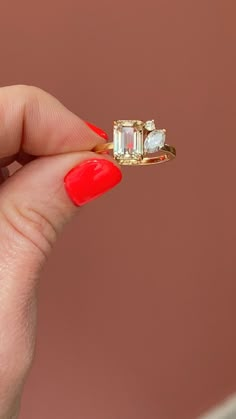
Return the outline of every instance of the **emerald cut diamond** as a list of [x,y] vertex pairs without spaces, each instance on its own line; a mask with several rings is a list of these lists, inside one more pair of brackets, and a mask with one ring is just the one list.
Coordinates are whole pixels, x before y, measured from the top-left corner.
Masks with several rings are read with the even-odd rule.
[[138,163],[143,157],[144,152],[143,143],[143,134],[144,122],[139,120],[118,120],[114,122],[114,136],[113,140],[114,146],[114,156],[120,163],[133,164]]

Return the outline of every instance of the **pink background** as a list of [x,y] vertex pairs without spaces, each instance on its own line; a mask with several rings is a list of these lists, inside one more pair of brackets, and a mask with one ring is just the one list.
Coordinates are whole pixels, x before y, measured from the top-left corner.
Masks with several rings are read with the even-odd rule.
[[236,31],[235,21],[236,3],[232,0],[162,0],[130,1],[93,0],[28,1],[2,2],[0,17],[1,85],[23,83],[36,85],[52,93],[77,114],[111,133],[113,119],[157,119],[159,126],[167,129],[169,143],[177,146],[178,158],[173,162],[157,167],[124,169],[124,182],[105,196],[81,209],[77,218],[62,235],[43,274],[40,296],[38,340],[35,364],[27,384],[22,407],[21,419],[144,419],[191,419],[236,390],[236,296],[235,244],[236,240],[235,90],[236,58],[235,53]]

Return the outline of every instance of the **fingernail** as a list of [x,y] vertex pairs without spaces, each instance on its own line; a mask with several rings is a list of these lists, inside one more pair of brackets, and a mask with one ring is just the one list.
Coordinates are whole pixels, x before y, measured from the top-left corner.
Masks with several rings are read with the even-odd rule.
[[75,205],[80,206],[101,195],[116,185],[121,181],[122,177],[120,169],[109,160],[101,159],[92,159],[83,162],[69,171],[64,180],[65,184],[65,188],[71,200],[73,201]]
[[91,129],[97,134],[101,137],[105,139],[106,140],[108,140],[108,134],[100,128],[98,127],[97,127],[89,122],[85,121],[89,128]]

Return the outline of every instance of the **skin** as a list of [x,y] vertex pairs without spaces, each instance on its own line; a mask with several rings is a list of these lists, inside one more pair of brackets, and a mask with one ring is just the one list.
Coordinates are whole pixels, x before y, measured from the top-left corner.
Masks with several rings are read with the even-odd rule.
[[[108,155],[102,157],[90,151],[98,144],[105,141],[91,130],[82,120],[67,109],[56,99],[47,93],[35,87],[21,85],[1,88],[0,93],[0,252],[0,419],[14,419],[18,417],[21,396],[24,384],[33,361],[36,329],[37,288],[41,270],[60,232],[66,223],[74,217],[78,211],[66,193],[63,184],[64,177],[71,169],[82,161],[96,157],[109,159]],[[9,178],[5,167],[15,160],[24,165]]]

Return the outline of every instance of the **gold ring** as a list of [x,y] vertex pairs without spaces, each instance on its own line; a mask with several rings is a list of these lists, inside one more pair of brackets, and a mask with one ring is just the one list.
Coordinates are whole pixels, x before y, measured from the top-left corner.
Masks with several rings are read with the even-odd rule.
[[171,160],[176,157],[176,149],[172,146],[165,144],[166,136],[166,129],[156,129],[154,120],[151,120],[144,122],[140,120],[116,120],[113,125],[113,142],[106,143],[97,145],[92,151],[99,153],[103,153],[109,150],[113,150],[113,158],[121,165],[146,165],[162,163]]

